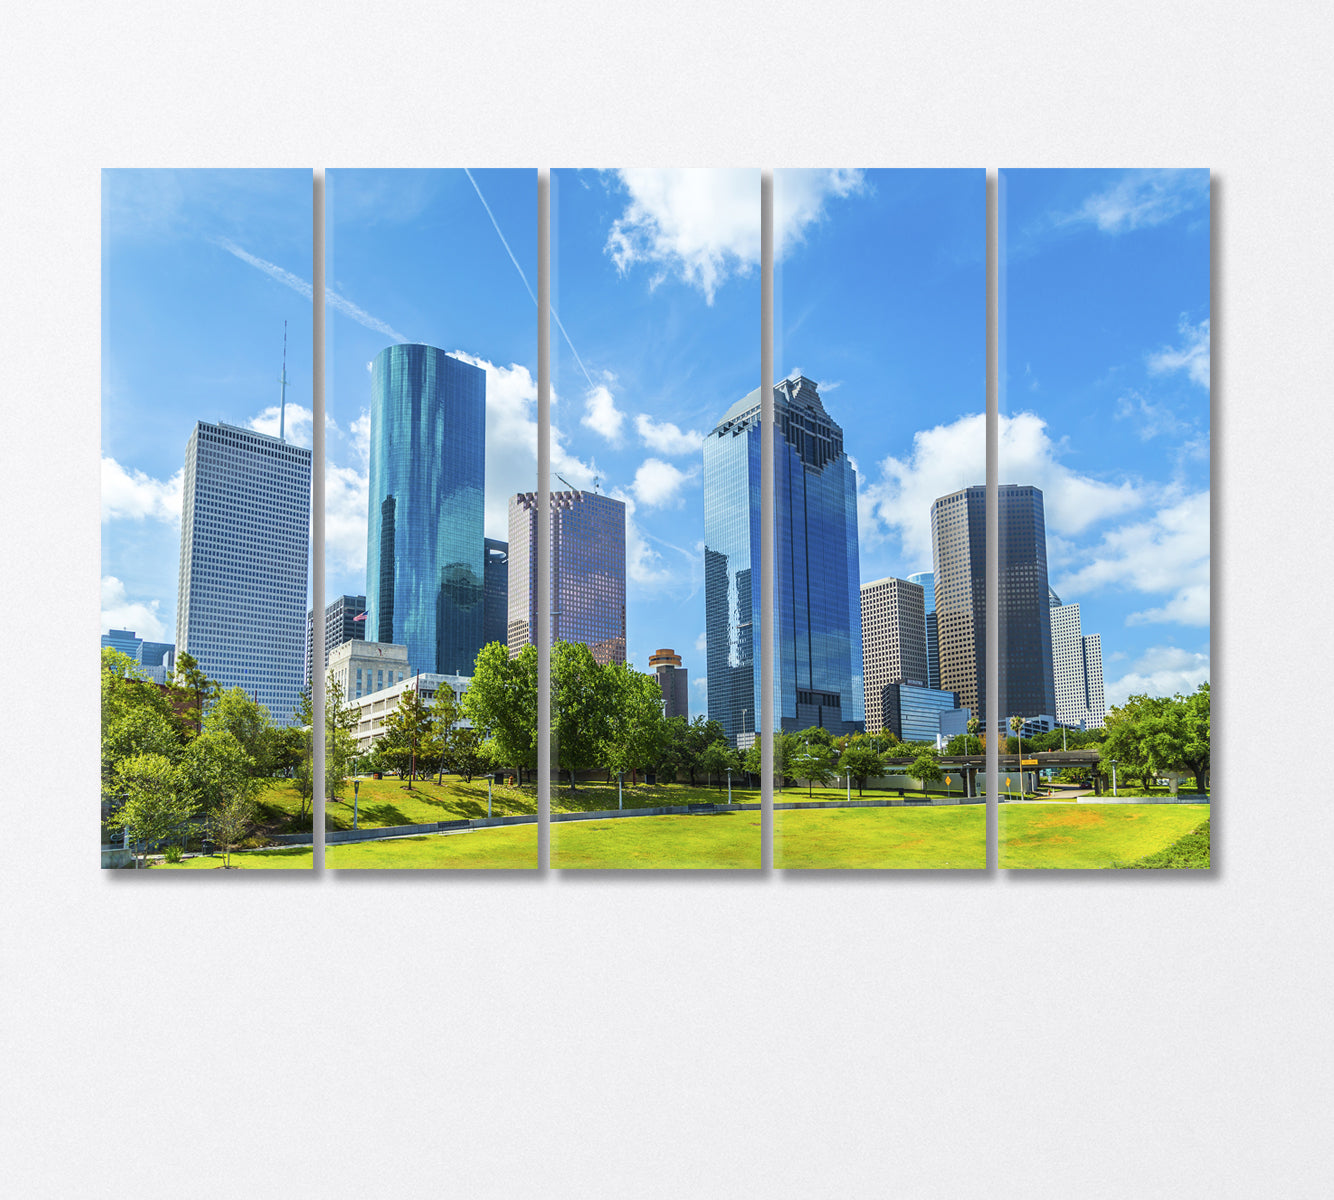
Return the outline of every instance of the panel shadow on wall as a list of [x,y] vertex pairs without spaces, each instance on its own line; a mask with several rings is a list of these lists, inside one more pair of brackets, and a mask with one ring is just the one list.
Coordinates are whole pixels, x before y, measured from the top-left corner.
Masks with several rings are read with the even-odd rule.
[[[553,304],[552,553],[552,866],[558,868],[759,868],[761,847],[758,778],[744,760],[756,727],[759,664],[754,652],[760,587],[751,570],[759,532],[758,438],[760,187],[759,170],[557,170],[552,173]],[[516,510],[510,528],[527,528],[535,514]]]
[[[309,738],[301,733],[302,638],[309,593],[311,461],[311,359],[312,173],[307,170],[107,170],[103,172],[102,440],[102,866],[155,869],[310,868],[310,801],[302,799],[300,781],[309,778]],[[285,835],[306,845],[273,845]]]
[[982,496],[985,479],[985,172],[981,170],[842,170],[775,171],[775,477],[777,514],[775,696],[777,722],[774,855],[776,868],[983,868],[986,852],[980,744],[967,740],[981,684],[983,636],[974,613],[984,594]]
[[1007,741],[1001,763],[1000,860],[1001,868],[1209,867],[1209,781],[1210,213],[1209,172],[1204,170],[1005,170],[1000,173],[1001,342],[999,471],[1000,707],[989,728]]
[[536,484],[536,170],[340,170],[326,173],[327,322],[326,610],[320,623],[308,613],[309,637],[324,635],[326,650],[326,862],[331,869],[400,868],[536,869],[536,653],[511,658],[508,648],[510,500]]

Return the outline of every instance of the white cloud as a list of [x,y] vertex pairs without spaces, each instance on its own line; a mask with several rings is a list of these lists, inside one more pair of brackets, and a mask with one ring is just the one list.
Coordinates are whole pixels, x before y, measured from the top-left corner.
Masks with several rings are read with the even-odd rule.
[[368,472],[354,467],[339,467],[326,462],[325,481],[325,544],[326,562],[330,570],[359,574],[366,566],[368,494]]
[[[313,417],[312,409],[293,403],[287,403],[285,416],[281,416],[279,405],[268,406],[261,413],[247,419],[246,426],[253,430],[277,438],[281,427],[286,441],[294,445],[308,448],[312,447]],[[333,423],[326,416],[326,428]]]
[[[486,467],[485,536],[508,541],[508,502],[511,495],[537,490],[537,461],[536,382],[527,367],[515,363],[505,368],[457,349],[450,354],[486,371]],[[598,471],[595,464],[584,462],[566,449],[562,432],[554,423],[550,431],[552,472],[562,474],[575,488],[591,488]],[[559,481],[553,480],[553,486],[560,487]]]
[[701,654],[707,652],[707,633],[702,630],[695,640],[695,650]]
[[[622,169],[617,175],[631,197],[622,215],[613,222],[605,248],[623,275],[639,262],[653,267],[652,287],[673,276],[698,289],[711,305],[718,289],[733,275],[745,276],[758,266],[760,249],[759,174],[753,169]],[[775,175],[775,251],[777,258],[802,240],[808,227],[823,218],[827,200],[848,195],[862,186],[862,173],[854,170],[784,170]]]
[[1209,179],[1206,171],[1132,171],[1110,187],[1087,198],[1076,211],[1056,217],[1056,225],[1090,224],[1102,232],[1115,235],[1161,224],[1208,201]]
[[691,680],[692,686],[702,692],[707,692],[707,676],[697,676]]
[[637,505],[634,496],[622,489],[617,488],[608,493],[626,505],[626,563],[627,577],[630,582],[651,587],[662,587],[679,581],[680,572],[668,569],[662,555],[652,546],[635,518]]
[[1210,678],[1210,658],[1208,653],[1194,652],[1171,646],[1154,646],[1145,651],[1132,665],[1129,671],[1121,677],[1105,684],[1105,698],[1108,709],[1125,703],[1130,695],[1170,696],[1178,693],[1189,694]]
[[369,468],[370,414],[368,409],[363,408],[357,418],[352,421],[349,428],[353,449],[364,470]]
[[774,174],[774,221],[775,261],[781,261],[786,254],[803,240],[809,228],[825,217],[827,201],[845,197],[861,190],[864,185],[863,172],[855,169],[779,169]]
[[156,599],[146,602],[129,600],[124,583],[114,576],[103,576],[101,580],[101,632],[106,633],[113,628],[130,630],[143,640],[163,642],[168,640],[167,633],[159,612],[160,606]]
[[636,432],[644,445],[662,454],[671,455],[697,454],[701,452],[705,434],[696,430],[682,431],[675,423],[654,421],[650,416],[640,413],[635,418]]
[[[958,418],[950,424],[916,432],[911,454],[901,460],[891,455],[876,465],[876,476],[858,490],[859,530],[869,546],[894,535],[899,540],[905,557],[904,571],[931,569],[930,511],[934,500],[946,494],[985,482],[985,416],[978,414]],[[1045,422],[1033,413],[1000,417],[999,444],[1002,482],[1034,485],[1043,491],[1047,529],[1059,537],[1076,534],[1098,521],[1140,507],[1145,498],[1131,482],[1112,483],[1079,474],[1060,461],[1061,446],[1047,435]]]
[[1115,417],[1119,420],[1133,419],[1139,438],[1144,442],[1163,434],[1174,435],[1184,433],[1191,428],[1190,424],[1177,416],[1170,408],[1152,403],[1136,390],[1132,389],[1117,399]]
[[673,465],[662,460],[650,457],[643,462],[637,470],[631,487],[637,500],[647,507],[679,507],[683,501],[680,492],[683,485],[695,476],[696,471],[684,472]]
[[1125,619],[1128,626],[1163,622],[1203,627],[1209,623],[1210,546],[1209,491],[1202,491],[1176,500],[1146,518],[1105,532],[1099,544],[1087,552],[1090,562],[1053,582],[1058,594],[1074,599],[1101,589],[1117,588],[1168,597],[1161,606],[1132,613]]
[[1148,357],[1148,368],[1151,374],[1162,374],[1184,369],[1191,381],[1208,390],[1210,383],[1210,319],[1206,318],[1198,324],[1192,325],[1187,316],[1182,314],[1177,328],[1183,340],[1179,346],[1167,346]]
[[760,247],[759,174],[755,169],[624,169],[617,174],[631,197],[622,215],[613,222],[605,248],[623,275],[639,262],[654,266],[653,287],[672,274],[701,291],[710,305],[718,288],[733,274],[746,275],[758,264]]
[[594,386],[585,396],[584,413],[581,424],[597,433],[613,445],[620,446],[625,414],[617,409],[614,397],[606,383]]
[[127,470],[114,459],[104,456],[101,461],[101,513],[103,522],[118,519],[144,520],[151,519],[178,524],[181,516],[183,480],[183,468],[166,481],[155,479],[138,470]]

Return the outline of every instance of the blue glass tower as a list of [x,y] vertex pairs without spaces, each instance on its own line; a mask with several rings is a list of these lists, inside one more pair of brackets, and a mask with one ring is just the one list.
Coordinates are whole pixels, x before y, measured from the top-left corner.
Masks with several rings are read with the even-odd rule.
[[746,750],[755,739],[760,691],[760,662],[755,653],[756,634],[760,627],[759,555],[761,542],[760,395],[758,389],[730,407],[704,442],[703,499],[704,505],[707,695],[709,718],[720,722],[730,742]]
[[934,689],[940,688],[940,675],[937,620],[935,608],[934,589],[934,571],[925,571],[908,575],[908,581],[919,585],[924,589],[925,605],[925,619],[928,668],[927,687]]
[[399,344],[379,352],[372,365],[367,558],[367,638],[406,646],[412,671],[469,676],[483,642],[485,558],[483,529],[485,404],[485,371],[424,344]]
[[[837,735],[864,729],[864,708],[855,473],[844,451],[842,430],[826,413],[814,382],[800,375],[775,386],[776,555],[775,566],[777,640],[774,676],[776,715],[784,732],[821,725]],[[760,405],[758,389],[731,407],[704,443],[706,637],[709,717],[720,721],[732,740],[746,746],[755,729],[760,664],[753,651],[759,623]]]
[[777,550],[775,577],[777,610],[776,705],[782,731],[822,726],[837,735],[864,730],[864,704],[856,475],[843,448],[843,432],[825,410],[814,381],[799,375],[775,386],[775,447]]

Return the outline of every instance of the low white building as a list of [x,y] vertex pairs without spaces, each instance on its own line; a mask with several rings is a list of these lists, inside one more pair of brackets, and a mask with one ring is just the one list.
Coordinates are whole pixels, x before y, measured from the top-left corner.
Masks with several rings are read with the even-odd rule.
[[[460,700],[471,681],[471,677],[425,673],[403,679],[353,701],[347,706],[353,709],[357,717],[353,734],[357,755],[369,753],[377,739],[384,734],[388,717],[398,706],[402,695],[409,690],[416,690],[427,707],[433,704],[440,688],[447,687],[452,690],[456,702]],[[462,718],[457,725],[467,727],[472,723]]]

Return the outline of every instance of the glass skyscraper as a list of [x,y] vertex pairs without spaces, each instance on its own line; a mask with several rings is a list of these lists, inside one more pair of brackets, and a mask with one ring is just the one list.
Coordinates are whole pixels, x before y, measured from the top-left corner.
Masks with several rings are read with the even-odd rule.
[[[865,726],[855,473],[844,451],[842,430],[826,413],[814,382],[799,375],[775,385],[776,585],[775,709],[780,728],[785,731],[822,726],[837,734],[859,731]],[[742,746],[752,740],[759,687],[759,663],[754,653],[760,599],[758,586],[760,487],[760,401],[758,389],[731,407],[704,442],[706,636],[709,717],[720,721],[731,739]]]
[[176,642],[178,652],[193,655],[203,673],[226,689],[238,685],[266,707],[276,723],[291,723],[302,685],[310,543],[311,451],[251,430],[225,424],[197,423],[187,445],[184,473]]
[[398,344],[381,351],[372,362],[367,553],[367,639],[406,646],[412,671],[470,676],[484,637],[484,503],[485,372],[423,344]]
[[731,406],[703,443],[704,556],[706,617],[706,661],[708,717],[719,722],[731,743],[745,749],[753,743],[757,729],[760,688],[760,662],[754,650],[761,619],[759,577],[761,534],[760,438],[761,434],[760,393],[758,389]]
[[[599,664],[626,662],[626,510],[623,502],[596,492],[582,491],[551,491],[551,640],[586,644]],[[536,557],[538,494],[530,492],[511,497],[509,504],[508,648],[513,656],[531,641],[536,622]]]
[[508,542],[487,538],[484,545],[485,557],[483,643],[499,642],[508,643]]
[[934,501],[931,514],[942,689],[958,692],[960,704],[978,714],[986,728],[1002,728],[1010,716],[1050,715],[1055,713],[1049,583],[1047,572],[1043,492],[1033,486],[1001,485],[998,490],[999,518],[999,713],[986,712],[985,508],[987,490],[982,486],[969,487]]
[[940,673],[937,623],[934,596],[934,573],[930,571],[908,574],[908,581],[922,586],[924,592],[926,644],[927,648],[927,683],[930,688],[936,689],[940,688]]

